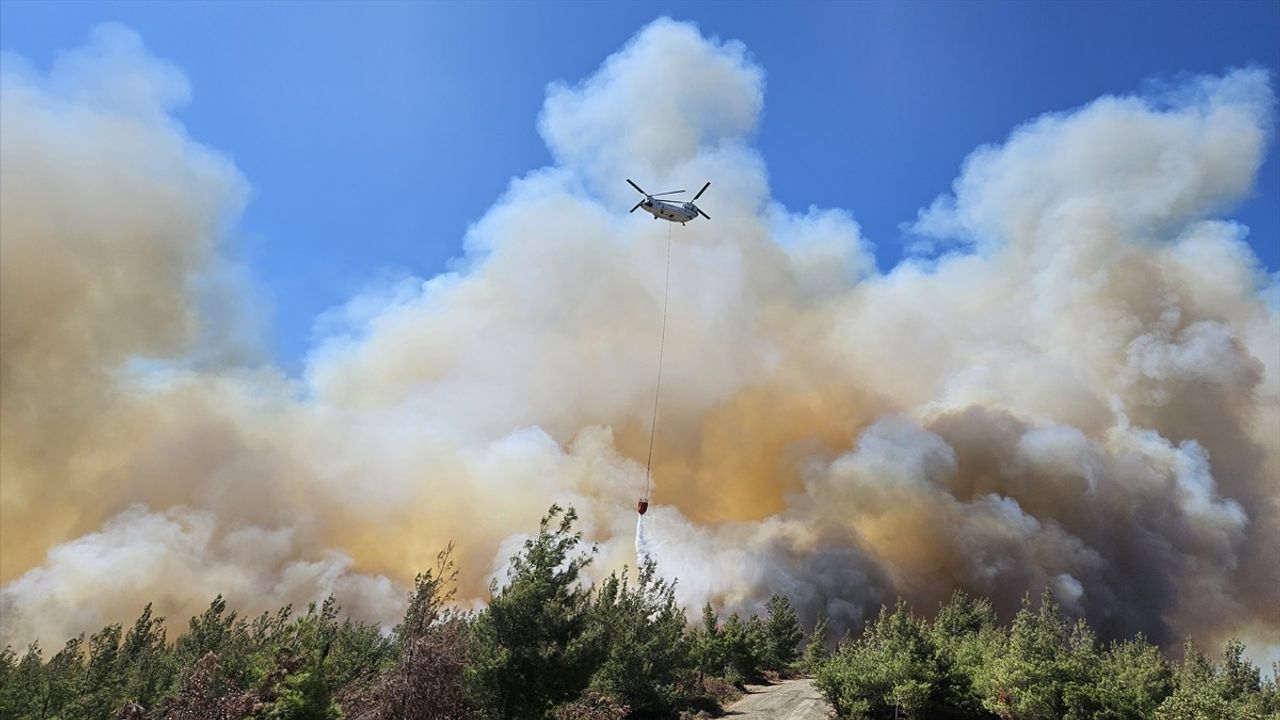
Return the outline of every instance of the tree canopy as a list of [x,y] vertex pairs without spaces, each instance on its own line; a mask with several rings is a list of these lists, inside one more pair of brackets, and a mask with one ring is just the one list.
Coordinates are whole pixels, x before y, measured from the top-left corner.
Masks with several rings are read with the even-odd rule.
[[841,719],[885,718],[1125,720],[1260,720],[1280,717],[1280,692],[1246,657],[1243,643],[1233,641],[1214,659],[1189,642],[1177,664],[1141,636],[1101,644],[1087,623],[1066,618],[1051,592],[1027,599],[1008,625],[1001,625],[989,601],[957,593],[927,618],[899,600],[832,649],[827,642],[829,620],[820,614],[807,632],[790,598],[776,593],[765,603],[763,616],[733,611],[724,619],[710,602],[692,624],[676,601],[674,584],[663,579],[652,561],[611,574],[592,585],[585,577],[595,551],[575,528],[576,512],[553,505],[533,535],[510,560],[504,580],[493,582],[486,607],[462,614],[452,604],[457,571],[447,546],[433,567],[417,576],[402,621],[390,630],[346,618],[333,600],[246,617],[219,595],[171,641],[166,620],[146,605],[132,625],[112,624],[91,635],[72,638],[47,659],[41,644],[0,650],[0,718],[16,720],[378,720],[490,718],[577,720],[690,717],[717,711],[743,684],[808,671]]

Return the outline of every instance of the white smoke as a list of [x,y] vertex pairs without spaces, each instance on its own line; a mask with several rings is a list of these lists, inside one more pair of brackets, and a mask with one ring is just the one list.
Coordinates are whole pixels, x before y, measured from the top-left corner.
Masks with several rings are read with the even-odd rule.
[[5,622],[15,627],[39,627],[51,616],[71,627],[98,628],[138,612],[138,597],[154,598],[181,617],[200,612],[214,596],[222,594],[239,613],[250,614],[273,610],[287,602],[301,608],[330,596],[367,620],[389,620],[404,612],[401,590],[386,577],[351,573],[352,558],[333,550],[315,552],[303,518],[291,525],[274,528],[244,527],[221,533],[212,514],[176,508],[160,514],[135,505],[109,520],[102,530],[53,547],[42,566],[29,571],[5,587]]
[[[219,243],[244,197],[243,181],[226,160],[191,141],[168,113],[187,91],[177,69],[146,57],[136,36],[113,28],[46,78],[5,61],[3,116],[3,547],[0,636],[7,642],[67,637],[159,601],[161,612],[185,614],[219,591],[250,609],[335,595],[356,615],[393,622],[407,584],[449,540],[457,541],[463,601],[476,602],[550,503],[574,504],[599,551],[598,574],[650,556],[690,610],[709,600],[752,612],[776,591],[851,628],[898,593],[925,609],[958,587],[990,596],[1008,614],[1024,594],[1052,587],[1065,605],[1113,635],[1142,631],[1164,643],[1188,633],[1207,643],[1238,631],[1265,645],[1280,642],[1274,607],[1280,571],[1265,549],[1280,544],[1280,315],[1242,229],[1223,215],[1250,191],[1273,127],[1274,97],[1266,74],[1250,69],[1192,81],[1166,98],[1112,97],[1033,121],[967,159],[952,191],[921,212],[915,230],[952,244],[953,252],[877,273],[857,222],[844,210],[792,212],[771,200],[764,160],[750,144],[763,107],[764,74],[739,43],[706,39],[690,24],[656,20],[582,83],[552,85],[538,126],[558,163],[518,179],[468,232],[457,271],[371,291],[326,315],[302,377],[213,363],[157,370],[135,360],[235,356],[217,349],[234,321],[209,315],[200,297],[227,262]],[[674,228],[666,355],[651,510],[632,527],[633,504],[643,489],[669,226],[624,213],[636,199],[628,175],[651,191],[714,182],[700,203],[715,219]],[[651,73],[676,73],[684,80],[655,92]]]

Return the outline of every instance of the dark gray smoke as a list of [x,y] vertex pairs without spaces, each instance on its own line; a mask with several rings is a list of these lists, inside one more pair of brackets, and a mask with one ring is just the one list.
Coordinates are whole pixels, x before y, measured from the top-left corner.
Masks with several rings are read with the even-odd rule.
[[[635,561],[634,503],[643,488],[668,229],[675,230],[664,389],[645,546],[691,609],[709,600],[753,611],[774,591],[850,626],[899,593],[924,610],[957,588],[991,596],[1003,612],[1045,587],[1108,633],[1213,642],[1236,633],[1266,652],[1280,646],[1280,568],[1267,551],[1280,545],[1280,319],[1277,289],[1225,213],[1250,192],[1273,126],[1274,97],[1266,74],[1248,69],[1190,81],[1174,97],[1104,97],[1077,110],[1037,118],[967,158],[952,191],[921,212],[915,229],[953,251],[877,274],[857,224],[845,210],[790,211],[771,200],[764,161],[750,143],[763,106],[763,73],[740,44],[707,39],[687,23],[653,22],[583,83],[551,86],[539,126],[558,164],[523,176],[469,231],[460,271],[373,290],[332,312],[299,380],[270,369],[139,370],[133,359],[187,357],[209,341],[199,282],[227,261],[218,243],[244,198],[244,182],[227,160],[190,140],[168,112],[187,90],[178,70],[147,57],[134,35],[109,29],[47,77],[5,69],[3,85],[3,591],[3,640],[55,639],[133,614],[149,599],[172,617],[192,612],[219,591],[247,610],[334,594],[357,616],[392,620],[407,583],[449,539],[459,543],[463,596],[473,602],[552,501],[578,506],[589,538],[602,544],[598,572]],[[674,228],[630,216],[629,174],[656,188],[713,179],[703,205],[715,219]],[[655,92],[653,75],[685,78]]]

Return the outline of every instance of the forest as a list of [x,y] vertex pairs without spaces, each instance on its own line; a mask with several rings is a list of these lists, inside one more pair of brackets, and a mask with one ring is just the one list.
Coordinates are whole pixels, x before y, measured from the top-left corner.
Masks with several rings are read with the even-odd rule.
[[417,576],[403,619],[391,630],[345,618],[333,599],[297,612],[291,606],[253,617],[242,616],[218,596],[171,641],[167,623],[147,606],[132,626],[110,625],[88,637],[75,637],[48,658],[38,643],[0,653],[0,718],[82,720],[339,720],[490,718],[581,720],[715,717],[751,683],[809,674],[839,718],[916,718],[1250,720],[1280,717],[1275,666],[1267,678],[1245,657],[1243,644],[1234,640],[1215,658],[1188,642],[1176,663],[1141,636],[1103,643],[1085,621],[1066,618],[1051,593],[1027,599],[1010,624],[1001,623],[988,600],[958,593],[928,616],[918,615],[902,601],[885,608],[858,633],[830,639],[825,617],[805,631],[788,597],[773,595],[763,616],[719,615],[709,603],[692,623],[652,563],[611,575],[591,586],[583,578],[594,553],[574,527],[577,513],[554,505],[511,562],[504,583],[493,582],[487,607],[462,613],[452,603],[456,571],[450,547],[440,553],[435,567]]

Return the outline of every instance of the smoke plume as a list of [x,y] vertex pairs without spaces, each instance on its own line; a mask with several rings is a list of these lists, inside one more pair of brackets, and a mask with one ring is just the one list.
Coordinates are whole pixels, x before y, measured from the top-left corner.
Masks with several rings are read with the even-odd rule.
[[[597,574],[635,561],[640,541],[686,605],[758,611],[771,593],[787,593],[807,618],[824,610],[837,626],[856,627],[882,602],[900,594],[925,611],[957,588],[988,596],[1008,615],[1024,595],[1052,587],[1065,607],[1113,636],[1141,631],[1165,644],[1187,635],[1211,644],[1232,633],[1264,645],[1280,645],[1280,566],[1267,549],[1280,547],[1280,319],[1275,286],[1226,214],[1250,192],[1273,130],[1275,99],[1265,72],[1243,69],[1191,80],[1160,97],[1103,97],[1083,107],[1034,119],[966,159],[951,190],[921,212],[913,228],[934,250],[879,273],[854,217],[842,209],[789,210],[771,199],[764,160],[750,142],[764,106],[764,74],[741,44],[703,37],[691,24],[656,20],[580,84],[552,84],[538,126],[557,163],[520,177],[468,231],[457,271],[372,289],[323,317],[324,332],[297,378],[244,360],[245,327],[227,243],[248,188],[230,160],[190,138],[171,113],[189,94],[181,71],[148,55],[132,32],[107,26],[43,75],[5,56],[2,111],[2,301],[0,642],[53,642],[136,613],[149,599],[170,617],[196,612],[217,592],[249,611],[334,595],[357,618],[394,622],[409,582],[450,539],[457,543],[462,599],[484,601],[487,584],[552,502],[577,506],[586,538],[600,546]],[[624,213],[636,198],[626,176],[653,190],[714,182],[699,204],[716,219],[673,227]],[[665,365],[650,512],[634,526],[634,500],[643,492],[668,230],[674,230]],[[673,74],[683,81],[655,87],[649,78]]]

